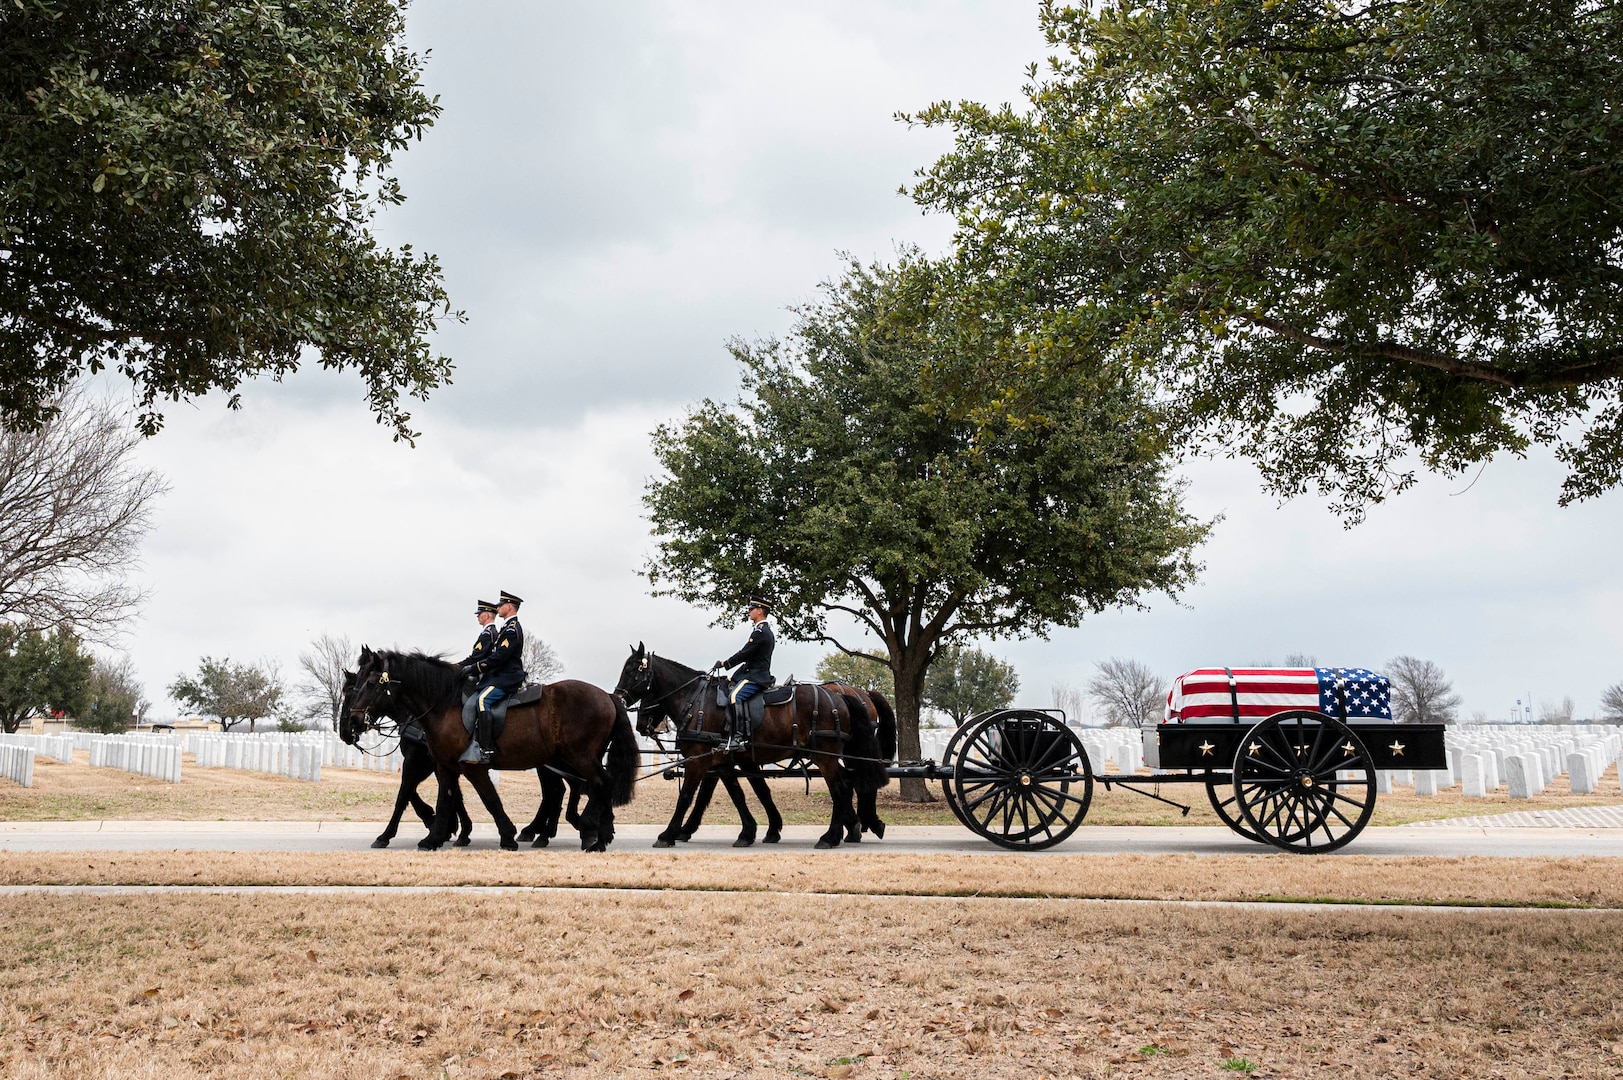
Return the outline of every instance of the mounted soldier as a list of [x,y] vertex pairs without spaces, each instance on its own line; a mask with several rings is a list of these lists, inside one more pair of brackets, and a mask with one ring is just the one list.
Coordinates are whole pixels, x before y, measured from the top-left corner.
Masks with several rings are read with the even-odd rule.
[[747,603],[747,614],[753,626],[746,644],[730,657],[715,664],[716,669],[736,668],[732,690],[729,699],[729,730],[727,739],[720,748],[722,752],[730,752],[746,748],[750,734],[746,703],[772,686],[775,680],[771,672],[771,662],[775,644],[775,635],[768,619],[771,608],[769,601],[752,597]]
[[[503,590],[492,614],[502,622],[484,619],[485,602],[481,602],[481,622],[486,624],[472,654],[459,665],[465,676],[476,681],[475,691],[464,703],[464,724],[470,727],[473,738],[459,762],[489,765],[496,755],[496,734],[491,710],[497,703],[514,693],[526,681],[523,666],[523,631],[516,615],[523,600]],[[484,648],[486,633],[491,635],[489,646]]]

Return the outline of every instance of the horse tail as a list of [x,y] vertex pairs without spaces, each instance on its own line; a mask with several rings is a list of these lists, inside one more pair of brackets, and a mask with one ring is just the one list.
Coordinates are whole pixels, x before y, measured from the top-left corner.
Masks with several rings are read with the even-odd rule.
[[880,751],[878,756],[888,762],[895,758],[897,743],[897,731],[895,714],[888,700],[878,691],[869,691],[869,696],[872,700],[878,716],[878,724],[877,737]]
[[625,702],[620,697],[614,696],[616,715],[611,732],[606,767],[610,779],[612,806],[622,806],[628,804],[634,796],[634,788],[641,761],[641,753]]
[[879,760],[881,747],[876,734],[876,725],[870,720],[866,700],[853,695],[841,693],[851,717],[851,730],[845,757],[847,768],[851,769],[856,790],[860,792],[876,791],[890,783],[884,763]]

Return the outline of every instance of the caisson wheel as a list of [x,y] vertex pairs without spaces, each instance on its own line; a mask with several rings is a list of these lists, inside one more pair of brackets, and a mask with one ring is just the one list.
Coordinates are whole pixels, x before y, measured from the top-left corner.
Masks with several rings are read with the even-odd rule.
[[1073,731],[1055,718],[1035,711],[1010,710],[993,713],[966,725],[957,739],[951,779],[953,810],[971,830],[998,845],[1015,849],[1042,849],[1062,842],[1081,824],[1091,801],[1094,780],[1083,744]]
[[1226,826],[1244,838],[1260,843],[1266,843],[1263,837],[1254,832],[1244,821],[1239,809],[1232,777],[1225,774],[1216,774],[1207,771],[1205,785],[1209,800],[1214,811]]
[[1329,716],[1310,711],[1290,711],[1269,717],[1252,728],[1238,745],[1233,770],[1235,798],[1244,823],[1265,841],[1287,851],[1306,854],[1333,851],[1351,841],[1367,824],[1375,804],[1375,774],[1369,752],[1348,727]]

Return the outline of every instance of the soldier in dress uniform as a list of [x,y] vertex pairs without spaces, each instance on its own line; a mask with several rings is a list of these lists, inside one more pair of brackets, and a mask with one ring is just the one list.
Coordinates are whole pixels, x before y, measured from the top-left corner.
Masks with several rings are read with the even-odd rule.
[[477,600],[476,617],[481,630],[469,656],[459,663],[464,670],[476,664],[480,660],[488,658],[495,643],[498,628],[497,623],[498,604],[483,600]]
[[503,590],[494,612],[502,621],[499,625],[493,621],[487,629],[495,628],[494,639],[488,650],[481,655],[476,644],[475,653],[460,666],[465,676],[477,680],[475,692],[465,704],[465,719],[472,715],[473,739],[460,761],[489,765],[497,752],[490,708],[513,692],[523,685],[525,677],[522,664],[523,632],[516,615],[523,600]]
[[772,685],[771,660],[775,645],[775,637],[768,619],[771,607],[767,600],[752,597],[747,603],[747,614],[753,626],[746,644],[730,657],[715,664],[716,668],[738,668],[733,677],[735,681],[730,697],[731,730],[728,738],[721,748],[724,753],[743,748],[749,735],[744,706],[746,702]]

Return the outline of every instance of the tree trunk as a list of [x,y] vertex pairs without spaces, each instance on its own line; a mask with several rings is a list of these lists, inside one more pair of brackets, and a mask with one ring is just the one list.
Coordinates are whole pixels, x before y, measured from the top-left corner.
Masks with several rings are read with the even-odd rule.
[[[917,761],[921,758],[920,730],[920,714],[925,670],[918,657],[904,656],[892,658],[896,699],[895,706],[898,740],[898,760]],[[899,783],[901,800],[911,802],[930,802],[935,800],[925,780],[905,777]]]

